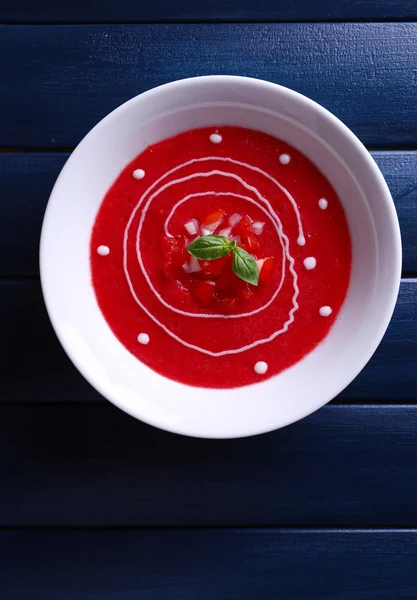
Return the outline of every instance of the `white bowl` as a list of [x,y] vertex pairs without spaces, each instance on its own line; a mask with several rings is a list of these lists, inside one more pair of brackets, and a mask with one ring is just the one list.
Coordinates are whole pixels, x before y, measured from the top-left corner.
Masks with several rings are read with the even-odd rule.
[[[381,340],[391,318],[399,288],[401,269],[401,243],[398,221],[391,195],[378,168],[362,144],[346,126],[321,106],[294,91],[268,82],[241,77],[211,76],[172,82],[135,97],[108,115],[82,140],[65,165],[51,194],[43,224],[40,253],[41,282],[48,313],[59,339],[70,358],[87,380],[105,397],[120,408],[135,417],[160,428],[192,436],[212,438],[242,437],[274,430],[299,420],[330,401],[350,383],[371,357]],[[330,333],[320,345],[301,361],[281,374],[254,385],[236,389],[203,389],[186,386],[162,377],[134,358],[114,336],[99,309],[90,280],[89,245],[92,226],[105,193],[124,167],[149,145],[188,129],[223,124],[242,126],[263,131],[285,140],[309,157],[329,179],[343,203],[351,232],[353,255],[351,282],[345,303]]]

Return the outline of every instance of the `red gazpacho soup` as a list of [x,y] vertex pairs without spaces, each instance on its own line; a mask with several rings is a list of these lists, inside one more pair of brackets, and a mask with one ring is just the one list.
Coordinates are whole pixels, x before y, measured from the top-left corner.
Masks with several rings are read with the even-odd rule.
[[[351,241],[343,207],[329,181],[307,157],[284,141],[258,131],[231,126],[190,130],[150,146],[125,168],[104,197],[93,227],[90,246],[92,282],[100,309],[114,335],[137,359],[164,376],[191,386],[215,388],[233,388],[255,383],[278,374],[302,359],[326,337],[333,325],[347,294],[351,268]],[[190,253],[190,245],[203,237],[211,242],[216,239],[234,249],[219,258],[201,259]],[[248,283],[237,270],[234,261],[234,252],[240,252],[256,270],[256,282]]]

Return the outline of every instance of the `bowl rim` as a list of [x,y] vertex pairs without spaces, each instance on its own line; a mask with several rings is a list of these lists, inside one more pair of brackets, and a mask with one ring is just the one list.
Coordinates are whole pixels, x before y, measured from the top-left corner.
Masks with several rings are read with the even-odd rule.
[[[41,232],[39,254],[41,288],[48,316],[59,341],[67,355],[84,378],[105,398],[120,409],[143,422],[161,429],[186,436],[210,439],[230,439],[253,436],[277,430],[276,423],[253,430],[250,426],[239,434],[219,435],[210,430],[191,432],[189,427],[182,428],[181,423],[172,425],[142,413],[114,398],[104,385],[91,374],[83,362],[78,359],[71,345],[62,331],[49,298],[47,281],[44,266],[46,259],[46,239],[51,205],[70,162],[80,152],[80,148],[110,123],[117,120],[120,114],[130,110],[132,106],[146,98],[150,100],[168,88],[184,88],[195,83],[213,81],[222,82],[231,81],[249,83],[259,87],[297,100],[316,113],[339,130],[340,134],[349,139],[354,150],[372,173],[383,192],[380,200],[386,204],[393,236],[392,285],[385,299],[379,329],[375,332],[367,354],[356,366],[352,375],[347,376],[338,386],[338,391],[330,398],[321,401],[293,413],[291,418],[285,419],[277,428],[285,427],[302,419],[324,406],[345,389],[359,374],[371,358],[379,345],[389,325],[397,300],[401,281],[402,259],[402,251],[401,236],[397,212],[388,186],[376,163],[359,138],[336,116],[317,102],[300,93],[279,84],[256,78],[224,74],[222,75],[207,75],[180,79],[163,84],[134,96],[110,112],[102,119],[82,138],[65,163],[53,186],[44,215]],[[260,384],[254,383],[252,387]]]

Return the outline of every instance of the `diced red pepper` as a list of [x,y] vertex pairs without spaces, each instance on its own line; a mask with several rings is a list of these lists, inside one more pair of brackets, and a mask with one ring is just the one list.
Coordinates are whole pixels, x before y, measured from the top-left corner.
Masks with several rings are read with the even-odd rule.
[[201,231],[203,235],[208,235],[213,234],[223,221],[225,212],[223,210],[219,210],[214,212],[207,215],[201,224]]
[[203,220],[201,224],[202,227],[206,227],[209,226],[218,221],[222,221],[224,217],[225,213],[222,209],[213,212],[207,215]]
[[257,261],[259,272],[259,280],[266,283],[270,280],[272,275],[275,263],[275,257],[268,257]]
[[193,282],[192,287],[192,293],[195,299],[205,305],[209,305],[212,301],[214,296],[215,290],[215,283],[211,281],[201,280]]

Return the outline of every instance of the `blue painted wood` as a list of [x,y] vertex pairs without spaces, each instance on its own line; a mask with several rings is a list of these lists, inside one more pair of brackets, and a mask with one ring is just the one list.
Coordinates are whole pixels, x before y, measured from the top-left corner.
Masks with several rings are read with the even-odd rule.
[[414,0],[352,0],[320,0],[314,3],[309,0],[245,0],[217,0],[193,2],[181,0],[174,3],[170,0],[155,0],[151,2],[139,2],[135,0],[120,0],[116,3],[112,0],[67,0],[59,2],[52,0],[14,0],[1,5],[0,10],[0,18],[2,22],[91,22],[95,23],[110,22],[125,23],[135,21],[141,22],[152,21],[176,22],[199,21],[299,21],[366,20],[379,19],[394,20],[413,19],[417,17],[417,7]]
[[66,356],[53,331],[44,306],[39,281],[17,282],[4,282],[0,283],[0,336],[2,347],[8,351],[2,353],[0,364],[0,402],[24,402],[28,400],[28,393],[30,389],[31,400],[44,401],[70,401],[101,400],[102,398],[82,377]]
[[[68,155],[67,153],[2,153],[0,157],[0,276],[34,276],[39,274],[38,255],[39,233],[44,212],[51,189]],[[372,152],[372,154],[384,175],[391,190],[399,216],[402,231],[404,260],[403,271],[405,275],[417,274],[417,152],[384,152]]]
[[0,561],[5,570],[0,583],[0,595],[8,600],[134,600],[255,600],[325,600],[414,600],[417,596],[417,576],[416,572],[417,534],[416,530],[396,531],[358,531],[214,530],[137,531],[133,530],[60,530],[56,531],[8,531],[0,533]]
[[11,153],[1,153],[0,158],[0,276],[31,276],[39,274],[39,240],[42,221],[47,202],[54,183],[69,154]]
[[0,114],[8,117],[0,120],[0,146],[11,148],[60,148],[75,145],[87,131],[111,110],[134,95],[164,82],[195,75],[225,73],[257,77],[286,85],[318,101],[337,115],[368,145],[383,147],[412,146],[417,138],[416,102],[417,81],[414,76],[417,59],[417,24],[368,23],[354,24],[219,24],[53,26],[8,26],[0,29],[0,72],[3,85],[0,97]]
[[417,274],[417,152],[373,152],[372,154],[387,182],[396,206],[400,222],[403,250],[403,270],[404,274]]
[[[79,402],[100,400],[101,396],[84,380],[66,356],[54,334],[44,307],[38,282],[16,282],[0,282],[0,337],[3,347],[7,349],[0,363],[0,402]],[[417,371],[415,367],[417,360],[417,280],[403,280],[398,303],[392,322],[384,339],[376,353],[359,377],[340,395],[339,401],[353,400],[380,401],[416,400],[417,382]]]
[[0,406],[0,473],[3,484],[0,496],[0,526],[298,526],[401,527],[414,526],[417,521],[417,406],[327,406],[304,420],[274,433],[247,439],[218,441],[191,439],[157,430],[139,422],[110,405],[80,405]]

